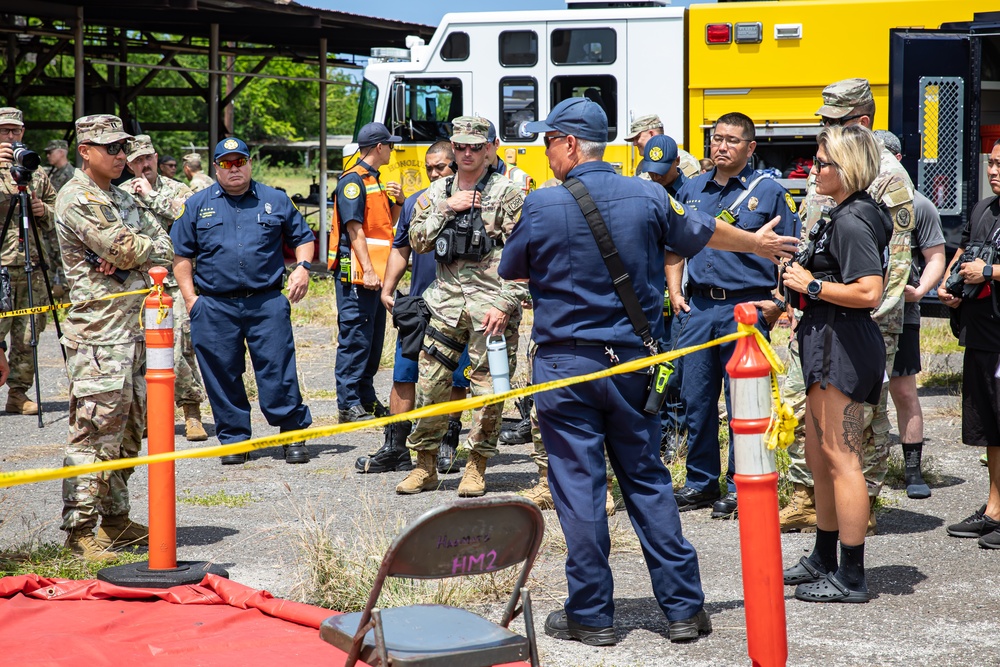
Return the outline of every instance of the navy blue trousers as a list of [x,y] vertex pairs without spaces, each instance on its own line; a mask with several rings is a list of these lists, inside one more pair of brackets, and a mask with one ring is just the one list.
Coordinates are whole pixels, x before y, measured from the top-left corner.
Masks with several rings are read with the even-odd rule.
[[[642,374],[627,374],[536,394],[539,424],[549,461],[548,481],[567,545],[566,573],[569,593],[564,608],[570,620],[590,626],[605,627],[614,624],[613,579],[609,563],[610,539],[605,505],[606,487],[605,450],[616,475],[630,519],[639,538],[657,602],[670,621],[690,618],[702,608],[704,600],[696,550],[683,536],[669,473],[659,457],[659,419],[642,411],[649,376]],[[534,358],[533,380],[537,383],[603,370],[611,365],[603,347],[541,345]],[[622,362],[646,354],[643,349],[615,349]]]
[[[686,424],[685,409],[682,401],[680,388],[683,357],[673,360],[674,371],[668,380],[666,396],[661,412],[661,435],[665,436],[674,432],[683,434],[687,428]],[[665,317],[665,326],[667,333],[667,338],[660,342],[660,352],[668,352],[680,346],[673,344],[677,337],[680,327],[676,317],[672,316]]]
[[[681,379],[681,397],[685,407],[688,434],[687,477],[685,485],[699,491],[718,489],[718,482],[721,472],[718,401],[720,392],[724,390],[727,414],[731,414],[729,378],[724,369],[735,349],[735,341],[724,345],[712,347],[683,357],[683,373]],[[678,348],[701,344],[738,330],[733,314],[738,303],[769,298],[765,291],[760,297],[719,300],[695,296],[689,299],[690,312],[675,315],[680,327]],[[735,472],[735,448],[729,447],[727,478],[730,492],[736,492],[732,477]],[[757,328],[768,337],[768,330],[758,310]],[[734,442],[730,428],[729,443]]]
[[338,313],[338,343],[335,372],[338,408],[344,410],[356,405],[371,405],[377,398],[373,384],[373,380],[378,370],[383,348],[386,322],[386,311],[380,300],[380,291],[366,289],[359,285],[338,281],[336,294]]
[[268,423],[285,431],[307,428],[312,422],[311,413],[302,400],[296,370],[294,341],[290,319],[290,303],[280,291],[271,291],[244,298],[228,299],[204,295],[199,297],[190,313],[192,341],[213,412],[217,436],[223,445],[238,442],[251,438],[250,404],[246,394],[242,376],[246,369],[245,359],[248,348],[255,374],[260,408]]

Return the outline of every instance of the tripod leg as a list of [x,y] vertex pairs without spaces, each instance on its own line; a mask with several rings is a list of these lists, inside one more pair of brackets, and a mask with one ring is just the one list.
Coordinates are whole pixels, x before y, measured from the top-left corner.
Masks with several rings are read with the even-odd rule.
[[[32,230],[41,263],[41,247],[37,244],[38,236],[34,226],[26,187],[18,185],[18,204],[20,208],[21,233],[24,243],[25,271],[27,286],[27,292],[28,308],[34,308],[34,301],[32,275],[35,267],[31,257],[31,241],[28,235],[28,229]],[[36,315],[32,313],[28,315],[31,334],[30,344],[32,351],[38,421],[38,428],[44,427],[40,387],[40,374],[38,362],[38,332],[36,324]],[[46,286],[48,287],[48,279],[45,275]],[[49,291],[49,297],[51,302],[51,291]]]
[[[47,266],[37,227],[32,224],[31,228],[34,238],[40,264],[43,270],[41,271],[46,289],[46,294],[50,305],[56,306],[48,273],[44,268]],[[61,340],[62,335],[58,315],[58,310],[52,310],[51,313],[57,336],[57,340]],[[60,344],[60,348],[65,363],[68,357],[65,350]]]

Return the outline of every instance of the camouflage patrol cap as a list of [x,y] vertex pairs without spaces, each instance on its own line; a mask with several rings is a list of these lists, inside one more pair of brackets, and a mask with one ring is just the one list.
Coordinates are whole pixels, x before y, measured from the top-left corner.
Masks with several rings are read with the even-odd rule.
[[478,144],[487,143],[487,137],[489,130],[489,121],[484,118],[476,116],[464,116],[455,118],[452,122],[453,128],[452,142],[458,144]]
[[15,125],[24,127],[22,110],[12,107],[0,107],[0,125]]
[[202,160],[200,154],[196,153],[190,153],[182,156],[182,164],[193,168],[200,169]]
[[822,93],[824,104],[814,115],[835,119],[844,118],[856,107],[873,99],[868,80],[863,78],[853,78],[836,82],[827,86]]
[[657,114],[642,116],[634,120],[631,124],[629,134],[624,137],[624,141],[634,141],[642,132],[655,129],[663,129],[663,123]]
[[155,150],[152,144],[150,135],[141,134],[134,137],[128,144],[127,154],[126,159],[130,162],[142,156],[155,154]]
[[68,150],[69,146],[67,141],[59,139],[51,140],[48,145],[43,149],[47,153],[51,151],[61,149],[64,150]]
[[75,123],[77,139],[77,144],[91,143],[103,145],[118,142],[124,139],[131,139],[133,136],[124,131],[121,119],[117,116],[105,114],[98,114],[78,118]]

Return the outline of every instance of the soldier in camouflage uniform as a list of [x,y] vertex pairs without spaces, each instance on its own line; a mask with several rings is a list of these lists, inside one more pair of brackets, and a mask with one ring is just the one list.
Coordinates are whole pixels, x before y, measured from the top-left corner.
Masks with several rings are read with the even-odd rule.
[[57,192],[75,175],[75,166],[68,159],[68,141],[56,139],[50,142],[44,149],[47,160],[50,166],[48,170],[48,176],[54,188]]
[[[149,208],[165,231],[169,233],[172,223],[183,211],[184,203],[193,193],[189,187],[178,181],[157,174],[157,154],[148,135],[137,135],[129,144],[127,159],[129,168],[136,177],[123,183],[119,186]],[[209,437],[202,424],[200,405],[206,398],[190,335],[190,322],[185,303],[172,273],[164,283],[173,300],[175,387],[175,403],[184,413],[186,438],[190,441],[205,441]]]
[[190,188],[195,193],[212,186],[214,182],[209,176],[202,172],[201,159],[199,153],[193,153],[183,156],[183,171],[185,175],[189,180]]
[[[904,294],[911,266],[910,238],[914,223],[912,180],[897,160],[879,141],[881,150],[881,171],[867,192],[885,208],[894,224],[894,231],[890,241],[888,278],[880,305],[872,314],[882,333],[886,348],[886,376],[891,375],[899,337],[903,329]],[[857,123],[871,128],[874,119],[875,107],[868,80],[848,79],[827,86],[823,92],[824,105],[817,111],[824,125],[837,124],[846,126]],[[878,406],[864,405],[864,447],[863,470],[872,502],[878,496],[887,471],[890,424],[887,411],[888,383],[884,383]],[[795,488],[792,503],[781,512],[781,530],[814,529],[815,521],[811,474],[806,466],[802,437],[798,437],[788,449],[791,460],[788,476]],[[836,205],[831,198],[816,193],[814,176],[810,175],[806,196],[800,207],[804,235]],[[805,390],[797,354],[793,354],[784,390],[784,400],[804,409]],[[874,535],[876,524],[873,511],[869,518],[868,535]]]
[[[56,203],[57,229],[72,302],[80,304],[68,309],[62,343],[66,347],[70,390],[68,443],[64,465],[77,465],[136,456],[140,450],[146,410],[145,343],[139,316],[144,299],[142,295],[85,303],[89,299],[151,286],[147,273],[152,265],[169,266],[173,256],[172,242],[147,207],[111,183],[125,168],[125,142],[129,137],[117,116],[93,115],[76,120],[77,147],[84,165],[58,195]],[[89,560],[113,560],[108,548],[130,544],[148,544],[148,528],[129,519],[130,504],[127,483],[133,468],[70,477],[63,482],[63,529],[69,533],[66,544],[73,553]],[[123,282],[116,281],[115,270],[128,272]],[[101,524],[95,539],[94,532],[100,514]]]
[[[485,118],[467,116],[454,119],[452,140],[458,165],[457,175],[437,180],[418,199],[410,230],[411,248],[416,252],[428,252],[443,244],[456,229],[455,218],[471,210],[473,220],[471,237],[488,237],[490,249],[479,259],[467,256],[445,263],[436,251],[437,266],[436,279],[423,295],[432,316],[419,360],[418,407],[445,401],[450,393],[452,371],[466,343],[472,365],[471,384],[474,395],[490,394],[492,389],[486,352],[487,336],[505,335],[510,373],[515,371],[521,304],[529,295],[525,284],[502,280],[497,273],[502,245],[519,219],[524,195],[512,181],[490,168],[486,146],[489,123]],[[502,405],[495,404],[475,410],[467,445],[471,450],[458,491],[460,496],[482,496],[486,492],[484,476],[487,460],[497,453],[497,441],[501,423]],[[437,487],[437,451],[448,424],[448,415],[418,420],[408,440],[408,446],[417,452],[417,466],[396,488],[397,493],[409,495]]]
[[[29,317],[0,318],[0,340],[6,339],[8,332],[11,337],[9,391],[5,411],[14,414],[37,415],[39,405],[27,397],[27,391],[34,383],[33,351],[31,346],[32,332]],[[5,221],[17,194],[17,187],[10,170],[13,153],[10,143],[22,141],[24,130],[22,112],[15,107],[0,108],[0,225]],[[10,275],[14,309],[28,308],[28,279],[23,251],[18,250],[18,231],[21,213],[18,209],[0,246],[0,263],[7,268]],[[28,187],[32,217],[43,243],[42,251],[48,264],[51,260],[45,234],[54,228],[56,193],[44,171],[39,169],[32,174]],[[32,299],[35,306],[49,304],[42,271],[33,270],[31,278]],[[35,267],[39,267],[39,255],[33,235],[25,241],[30,246],[32,262]],[[46,325],[46,313],[34,315],[36,336],[40,336]]]

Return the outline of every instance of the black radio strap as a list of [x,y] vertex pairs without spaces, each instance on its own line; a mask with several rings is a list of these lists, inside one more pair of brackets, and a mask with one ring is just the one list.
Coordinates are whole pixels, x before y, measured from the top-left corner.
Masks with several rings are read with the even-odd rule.
[[611,276],[615,290],[623,304],[634,331],[641,339],[644,345],[654,354],[658,353],[657,342],[651,337],[649,322],[641,306],[630,277],[613,242],[602,216],[584,184],[578,178],[570,178],[562,184],[575,198],[590,228],[600,250],[603,259]]

